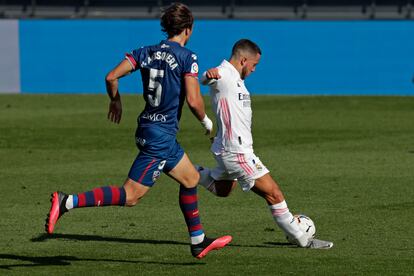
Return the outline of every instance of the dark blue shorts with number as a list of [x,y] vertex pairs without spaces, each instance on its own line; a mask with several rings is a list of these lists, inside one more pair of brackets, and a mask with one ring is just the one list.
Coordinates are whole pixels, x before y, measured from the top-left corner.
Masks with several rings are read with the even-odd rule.
[[137,147],[141,150],[132,165],[128,175],[129,178],[146,186],[152,187],[162,172],[169,172],[175,167],[182,158],[184,154],[184,151],[176,139],[176,136],[164,132],[155,127],[138,127],[135,135]]

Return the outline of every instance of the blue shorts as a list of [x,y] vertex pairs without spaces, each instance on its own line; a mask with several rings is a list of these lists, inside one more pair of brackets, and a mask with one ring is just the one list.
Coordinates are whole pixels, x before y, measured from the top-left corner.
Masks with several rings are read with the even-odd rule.
[[149,187],[153,186],[156,180],[158,179],[162,172],[169,172],[177,165],[184,155],[184,151],[176,139],[176,136],[171,134],[166,133],[160,130],[156,127],[138,127],[135,135],[137,147],[141,150],[132,165],[128,175],[129,178],[137,182]]

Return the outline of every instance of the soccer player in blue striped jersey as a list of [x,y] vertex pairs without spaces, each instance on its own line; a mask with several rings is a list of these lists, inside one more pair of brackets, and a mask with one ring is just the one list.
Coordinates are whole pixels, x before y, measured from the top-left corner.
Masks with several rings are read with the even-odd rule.
[[191,111],[205,129],[207,134],[211,134],[213,123],[206,115],[198,81],[198,63],[196,54],[184,47],[192,34],[193,18],[192,14],[188,7],[180,3],[174,3],[165,10],[161,18],[161,25],[168,38],[153,46],[145,46],[128,53],[123,61],[106,76],[106,85],[108,94],[110,98],[108,117],[113,123],[120,123],[122,116],[122,110],[121,97],[118,90],[118,80],[122,77],[137,70],[141,72],[143,87],[143,96],[146,103],[144,109],[137,119],[138,126],[135,135],[139,153],[132,165],[124,185],[120,187],[111,186],[97,188],[87,192],[70,195],[60,192],[54,192],[51,199],[52,204],[45,224],[47,233],[53,233],[56,222],[64,213],[73,208],[114,205],[123,206],[134,206],[151,188],[162,172],[166,173],[180,184],[179,197],[179,203],[187,225],[190,237],[192,255],[197,258],[203,258],[210,250],[222,248],[231,241],[231,236],[225,236],[215,239],[206,238],[199,217],[197,198],[197,185],[200,175],[176,139],[183,105],[186,100]]

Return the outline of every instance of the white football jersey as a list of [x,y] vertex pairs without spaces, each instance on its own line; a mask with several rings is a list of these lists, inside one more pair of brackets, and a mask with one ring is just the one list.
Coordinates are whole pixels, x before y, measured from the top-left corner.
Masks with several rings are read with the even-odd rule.
[[[251,130],[252,114],[250,94],[241,78],[239,73],[233,65],[224,59],[218,68],[221,78],[217,80],[212,80],[208,82],[210,89],[210,93],[213,111],[215,114],[218,128],[217,133],[211,148],[212,152],[216,154],[220,154],[224,151],[236,153],[253,153],[253,143]],[[205,73],[202,78],[205,80]]]

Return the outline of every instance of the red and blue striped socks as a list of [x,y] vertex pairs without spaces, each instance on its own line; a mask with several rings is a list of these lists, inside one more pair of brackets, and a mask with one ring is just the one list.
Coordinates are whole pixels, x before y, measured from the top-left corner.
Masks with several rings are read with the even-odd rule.
[[105,186],[107,187],[102,187],[96,188],[91,191],[86,192],[75,195],[69,195],[66,204],[66,208],[69,210],[73,208],[89,207],[100,206],[111,206],[115,205],[124,206],[126,199],[126,193],[124,187],[109,186]]
[[197,187],[191,188],[187,188],[180,184],[179,199],[179,204],[187,225],[191,240],[191,244],[197,244],[201,243],[204,239],[204,232],[201,223],[199,215],[198,206],[197,191]]
[[[75,208],[99,206],[117,205],[124,206],[126,199],[126,193],[124,187],[109,186],[92,189],[94,190],[74,195],[69,195],[65,205],[68,210]],[[203,242],[205,235],[200,220],[198,208],[197,187],[191,188],[187,188],[180,184],[179,199],[179,204],[187,225],[192,244],[198,244]]]

